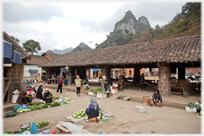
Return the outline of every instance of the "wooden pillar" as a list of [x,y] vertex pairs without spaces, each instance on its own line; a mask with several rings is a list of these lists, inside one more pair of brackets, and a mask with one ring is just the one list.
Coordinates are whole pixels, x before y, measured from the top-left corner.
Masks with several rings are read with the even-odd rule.
[[18,89],[19,92],[21,92],[23,88],[24,86],[25,88],[25,85],[23,81],[24,64],[22,61],[22,64],[12,64],[12,67],[9,67],[6,72],[5,74],[6,78],[10,78],[12,79],[10,84],[8,88],[7,95],[7,103],[10,103],[11,102],[11,98],[14,90],[17,89]]
[[75,68],[73,67],[69,67],[68,81],[68,85],[72,85],[74,82],[75,76],[76,78],[75,73]]
[[159,69],[159,76],[158,89],[160,92],[162,96],[169,96],[171,95],[170,80],[169,75],[170,77],[170,64],[168,63],[161,63]]
[[[111,67],[109,66],[102,66],[102,78],[103,78],[104,75],[106,78],[107,81],[108,79],[108,84],[111,84],[112,80],[111,82]],[[102,79],[102,80],[103,80],[104,79]],[[102,83],[103,83],[103,82],[102,81]],[[103,88],[103,87],[102,86],[102,88]]]
[[138,67],[134,67],[134,77],[137,82],[139,82],[140,70],[140,68]]
[[185,67],[181,65],[178,67],[178,79],[185,79]]

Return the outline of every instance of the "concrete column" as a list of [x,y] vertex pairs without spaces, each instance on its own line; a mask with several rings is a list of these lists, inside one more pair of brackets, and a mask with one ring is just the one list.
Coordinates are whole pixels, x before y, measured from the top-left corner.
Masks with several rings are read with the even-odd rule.
[[170,77],[170,64],[168,63],[161,63],[159,70],[159,76],[158,89],[160,92],[162,96],[169,96],[171,95],[170,80],[169,75]]
[[185,66],[184,68],[181,64],[178,68],[178,79],[185,79]]
[[90,72],[91,70],[90,74],[90,78],[94,77],[93,76],[93,70],[91,68]]

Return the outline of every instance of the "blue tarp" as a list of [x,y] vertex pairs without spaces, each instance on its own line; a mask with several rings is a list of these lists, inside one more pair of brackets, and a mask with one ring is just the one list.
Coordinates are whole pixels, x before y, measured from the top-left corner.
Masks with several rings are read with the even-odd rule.
[[96,71],[101,71],[99,70],[101,69],[96,68],[92,69],[94,73]]
[[21,54],[13,49],[13,47],[12,43],[11,43],[4,41],[3,42],[3,52],[4,64],[8,64],[12,63],[21,64],[22,62],[22,54]]
[[13,45],[11,43],[4,41],[3,42],[3,58],[7,58],[12,59],[13,57]]
[[14,50],[13,57],[13,59],[11,59],[12,63],[21,64],[22,62],[22,54],[21,54],[18,52]]
[[[65,70],[60,70],[60,73],[65,72]],[[69,70],[66,70],[67,73]]]
[[38,70],[33,70],[29,69],[29,73],[38,73]]

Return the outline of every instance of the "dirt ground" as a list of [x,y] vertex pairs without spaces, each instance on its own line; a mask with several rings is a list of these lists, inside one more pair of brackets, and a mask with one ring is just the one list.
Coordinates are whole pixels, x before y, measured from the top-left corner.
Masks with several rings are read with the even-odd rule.
[[[167,107],[146,107],[146,113],[138,113],[136,110],[136,106],[142,105],[142,103],[137,103],[137,102],[118,100],[120,99],[104,98],[106,99],[97,99],[98,104],[103,110],[107,110],[116,116],[115,118],[106,122],[99,121],[99,123],[94,122],[90,123],[83,121],[77,123],[77,125],[83,125],[83,128],[87,130],[92,133],[97,134],[101,132],[104,134],[150,134],[154,133],[161,134],[201,134],[201,118],[196,117],[198,113],[190,113],[185,111],[185,110]],[[54,131],[56,125],[58,121],[64,121],[68,120],[64,117],[72,115],[76,111],[87,108],[90,103],[90,96],[81,93],[81,97],[76,96],[75,92],[64,91],[61,95],[64,97],[67,97],[74,100],[74,103],[70,104],[66,104],[56,107],[23,113],[17,115],[13,117],[5,117],[3,120],[3,131],[12,131],[19,130],[19,126],[23,123],[29,122],[27,123],[46,121],[50,121],[50,129],[48,130]],[[51,89],[50,90],[53,95],[60,96],[60,93],[57,94],[55,90]]]

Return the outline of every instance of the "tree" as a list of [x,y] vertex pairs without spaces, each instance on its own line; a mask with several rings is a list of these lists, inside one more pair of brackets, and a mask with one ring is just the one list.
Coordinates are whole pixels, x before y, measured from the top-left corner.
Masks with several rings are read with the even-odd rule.
[[27,41],[23,43],[23,47],[26,51],[28,54],[30,51],[31,54],[35,53],[39,53],[37,52],[41,50],[41,46],[40,46],[39,42],[32,40],[27,40]]
[[95,44],[96,49],[99,45],[100,44],[95,43]]
[[128,34],[129,32],[129,30],[125,29],[125,33]]
[[10,36],[15,42],[19,43],[21,41],[19,39],[14,37],[15,36]]

